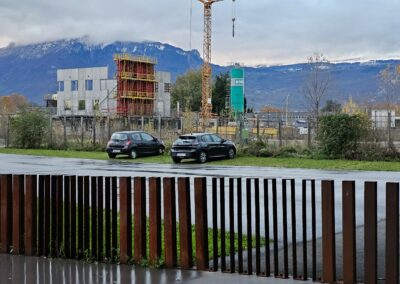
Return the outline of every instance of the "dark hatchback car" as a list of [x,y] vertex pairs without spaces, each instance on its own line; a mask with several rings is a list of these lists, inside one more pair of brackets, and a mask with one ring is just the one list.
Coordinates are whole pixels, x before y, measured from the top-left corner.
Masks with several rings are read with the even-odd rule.
[[194,133],[179,136],[179,138],[173,143],[171,151],[171,156],[174,162],[177,163],[181,162],[182,159],[196,159],[200,163],[204,163],[208,160],[214,158],[226,158],[233,159],[236,153],[236,149],[235,145],[232,141],[224,139],[215,134],[207,133]]
[[113,133],[107,145],[106,150],[108,154],[109,158],[114,158],[118,155],[127,155],[134,160],[137,156],[154,155],[163,154],[165,149],[163,142],[157,138],[145,132],[141,131],[122,131]]

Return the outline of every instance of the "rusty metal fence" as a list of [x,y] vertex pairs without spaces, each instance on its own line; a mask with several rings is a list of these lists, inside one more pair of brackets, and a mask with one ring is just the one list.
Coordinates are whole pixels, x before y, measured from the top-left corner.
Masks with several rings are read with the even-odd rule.
[[[378,231],[377,203],[378,182],[366,182],[362,185],[364,220],[363,271],[357,271],[356,242],[356,187],[354,181],[343,181],[340,189],[336,188],[333,180],[322,181],[285,179],[178,177],[120,177],[41,175],[0,175],[0,231],[1,253],[45,256],[140,264],[145,260],[151,266],[161,262],[165,267],[216,271],[301,280],[353,283],[358,282],[377,283],[377,279],[385,279],[387,283],[399,283],[399,183],[386,183],[386,198],[385,213],[386,227],[385,232]],[[341,191],[342,241],[339,246],[336,237],[335,215],[338,209],[334,191]],[[384,232],[385,253],[385,263],[377,263],[378,236]],[[384,275],[378,275],[378,267],[383,266]],[[341,262],[336,258],[337,254],[342,254]],[[322,246],[317,245],[319,239]],[[320,194],[320,200],[315,196]]]

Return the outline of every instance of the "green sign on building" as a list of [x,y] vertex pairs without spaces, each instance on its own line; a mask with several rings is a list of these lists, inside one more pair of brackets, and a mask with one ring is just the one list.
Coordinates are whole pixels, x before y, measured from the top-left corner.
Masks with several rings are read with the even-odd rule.
[[230,100],[231,108],[234,113],[243,113],[244,111],[244,69],[242,68],[235,68],[230,71],[231,79],[230,96]]

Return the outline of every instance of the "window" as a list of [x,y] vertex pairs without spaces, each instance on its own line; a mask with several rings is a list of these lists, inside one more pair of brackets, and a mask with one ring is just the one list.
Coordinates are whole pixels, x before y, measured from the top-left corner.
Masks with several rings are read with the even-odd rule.
[[155,93],[158,93],[159,89],[159,86],[157,81],[155,84]]
[[64,92],[64,81],[58,81],[58,91],[60,92]]
[[78,110],[85,110],[85,100],[79,100],[78,106]]
[[71,83],[71,91],[78,91],[78,80],[72,80]]
[[170,83],[164,83],[164,92],[166,93],[170,93]]
[[218,137],[220,136],[215,135],[211,135],[214,142],[218,142],[218,143],[222,142],[222,138]]
[[201,139],[202,141],[203,142],[212,142],[210,135],[205,135],[204,136],[203,135]]
[[93,99],[93,110],[99,110],[99,99],[95,99],[94,101]]
[[136,141],[140,141],[141,139],[140,134],[138,133],[134,133],[136,134],[132,134],[132,140]]
[[115,140],[126,141],[128,138],[126,134],[120,133],[114,133],[113,135],[112,133],[111,140]]
[[72,106],[71,100],[65,100],[64,103],[64,110],[71,110]]
[[85,90],[90,91],[94,90],[93,89],[93,80],[86,80],[85,83]]
[[150,135],[146,133],[141,133],[142,139],[144,141],[154,141],[154,138]]

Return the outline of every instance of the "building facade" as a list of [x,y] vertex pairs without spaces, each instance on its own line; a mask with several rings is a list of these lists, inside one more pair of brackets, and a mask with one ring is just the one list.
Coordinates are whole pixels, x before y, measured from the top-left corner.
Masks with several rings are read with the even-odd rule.
[[[56,95],[57,101],[57,116],[72,116],[117,115],[117,100],[116,96],[117,90],[117,80],[109,79],[108,67],[95,67],[91,68],[61,69],[57,70],[57,78],[58,90]],[[170,92],[171,77],[169,72],[156,72],[156,80],[161,80],[155,84],[164,86],[167,84],[168,88],[163,87],[156,89],[155,94],[153,111],[150,115],[170,116]]]
[[171,115],[171,74],[168,72],[156,72],[156,84],[155,91],[156,95],[154,104],[155,110],[155,114],[158,115],[165,117],[170,117]]

